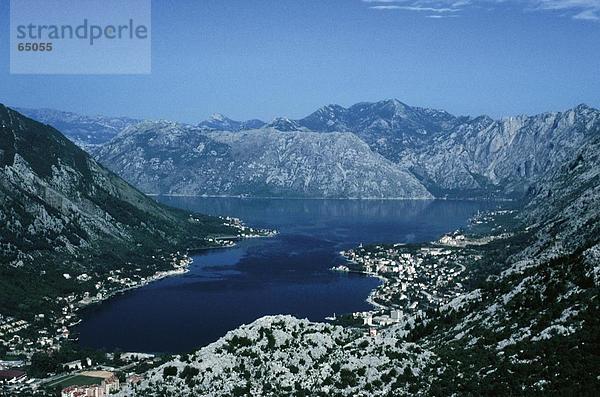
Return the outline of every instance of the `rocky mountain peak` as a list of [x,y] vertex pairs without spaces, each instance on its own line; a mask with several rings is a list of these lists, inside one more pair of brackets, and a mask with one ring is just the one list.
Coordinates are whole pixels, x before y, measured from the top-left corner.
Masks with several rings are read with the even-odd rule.
[[383,101],[382,100],[381,104],[384,108],[388,109],[394,113],[396,115],[403,115],[408,110],[412,108],[397,99],[388,99]]
[[301,124],[296,121],[290,119],[286,117],[278,117],[274,119],[269,123],[265,126],[268,128],[272,128],[281,131],[285,132],[294,131],[300,131],[305,129]]
[[593,108],[584,103],[582,103],[578,105],[573,109],[577,112],[584,112],[589,110],[593,110]]
[[207,120],[200,122],[197,126],[201,128],[212,130],[229,131],[237,131],[249,129],[259,128],[265,125],[263,121],[256,119],[249,120],[243,122],[234,120],[220,113],[213,113]]
[[209,118],[209,120],[214,121],[224,122],[225,121],[230,121],[232,120],[220,113],[213,113]]

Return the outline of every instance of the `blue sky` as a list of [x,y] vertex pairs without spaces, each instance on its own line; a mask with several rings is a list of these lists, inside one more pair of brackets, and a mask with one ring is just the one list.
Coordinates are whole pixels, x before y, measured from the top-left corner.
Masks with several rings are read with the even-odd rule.
[[258,117],[268,120],[275,116],[301,117],[328,103],[350,105],[356,102],[395,98],[412,105],[441,108],[456,114],[501,116],[564,109],[583,103],[600,108],[600,0],[379,0],[170,0],[154,1],[152,11],[152,75],[108,75],[10,75],[8,57],[8,0],[0,0],[0,64],[0,102],[10,105],[28,107],[48,107],[90,114],[120,115],[197,122],[218,111],[238,120]]

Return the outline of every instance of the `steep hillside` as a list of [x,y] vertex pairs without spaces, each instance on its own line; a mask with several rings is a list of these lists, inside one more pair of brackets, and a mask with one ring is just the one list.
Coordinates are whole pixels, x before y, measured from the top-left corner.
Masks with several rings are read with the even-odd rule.
[[584,105],[562,112],[545,113],[540,115],[511,117],[500,120],[494,120],[486,116],[476,117],[457,117],[443,111],[409,106],[397,100],[387,100],[373,103],[360,103],[347,108],[336,105],[329,105],[300,120],[279,119],[268,125],[282,131],[302,130],[323,132],[340,131],[355,133],[375,151],[414,174],[437,197],[487,197],[491,196],[521,198],[532,184],[550,169],[554,169],[572,156],[590,134],[595,133],[600,125],[600,111]]
[[489,249],[488,256],[481,265],[488,264],[500,272],[489,277],[486,283],[441,310],[441,319],[424,326],[418,332],[426,347],[437,353],[448,366],[435,390],[440,395],[447,395],[450,391],[470,395],[595,395],[600,389],[600,344],[597,337],[600,331],[600,235],[600,163],[599,158],[600,138],[596,136],[586,142],[575,158],[544,178],[531,193],[531,200],[520,216],[527,228],[516,230],[515,236],[500,241]]
[[163,206],[150,199],[99,164],[56,130],[27,118],[12,110],[0,105],[0,312],[7,314],[31,314],[33,310],[43,310],[52,305],[42,302],[50,297],[88,289],[95,295],[94,286],[70,280],[64,274],[95,274],[99,279],[114,268],[151,274],[157,271],[171,268],[171,262],[159,258],[178,251],[212,245],[206,238],[216,234],[232,234],[237,230],[225,225],[222,219],[187,213]]
[[270,129],[235,132],[210,132],[173,123],[160,122],[142,124],[131,128],[105,145],[98,153],[98,159],[145,192],[166,194],[272,196],[297,197],[432,198],[429,192],[412,176],[381,156],[371,151],[368,146],[353,134],[339,133],[280,132]]
[[409,168],[425,182],[438,195],[466,193],[473,195],[491,192],[516,197],[522,197],[530,186],[550,170],[555,169],[573,156],[588,137],[598,133],[600,126],[600,111],[581,105],[571,110],[530,116],[513,117],[495,121],[485,117],[476,118],[459,125],[449,133],[435,137],[431,143],[416,150],[401,150],[400,162]]
[[[600,122],[600,111],[584,105],[562,112],[554,112],[531,116],[521,116],[495,120],[485,116],[477,117],[457,117],[443,111],[409,106],[397,100],[387,100],[373,103],[360,103],[347,108],[336,105],[329,105],[300,120],[277,118],[265,127],[284,132],[304,132],[308,135],[302,142],[308,149],[318,143],[313,142],[315,136],[311,131],[324,133],[339,132],[352,133],[368,144],[372,151],[379,154],[413,175],[436,197],[500,197],[521,198],[533,184],[549,170],[554,169],[572,156],[589,136],[597,133]],[[216,122],[202,125],[218,129],[239,131],[251,128],[220,116],[215,118]],[[272,194],[283,195],[290,191],[285,189]],[[219,194],[229,194],[222,190]]]

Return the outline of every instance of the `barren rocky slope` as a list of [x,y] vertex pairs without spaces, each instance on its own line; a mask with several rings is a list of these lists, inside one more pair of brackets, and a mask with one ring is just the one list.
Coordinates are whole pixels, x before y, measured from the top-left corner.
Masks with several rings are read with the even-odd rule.
[[[409,106],[396,99],[370,103],[360,103],[347,108],[337,105],[328,105],[300,120],[277,118],[267,125],[259,120],[239,122],[217,114],[193,127],[163,122],[147,122],[141,127],[133,127],[134,119],[88,118],[63,112],[27,110],[32,117],[65,129],[68,136],[84,146],[117,173],[146,191],[165,193],[230,195],[235,194],[288,196],[351,197],[424,197],[421,189],[416,189],[415,177],[434,197],[479,198],[522,198],[529,188],[550,169],[554,169],[572,156],[600,123],[600,111],[584,105],[562,112],[550,112],[532,116],[520,116],[494,120],[486,116],[474,117],[458,117],[439,110]],[[241,148],[240,140],[249,140],[244,145],[245,151],[235,150],[214,155],[214,159],[199,159],[200,153],[179,136],[174,138],[162,137],[151,142],[131,138],[132,130],[146,137],[152,128],[159,135],[172,133],[175,128],[188,132],[188,139],[204,143],[210,132],[227,131],[228,144]],[[188,158],[181,170],[168,165],[179,162],[174,153]],[[170,168],[168,181],[159,182],[155,174]],[[364,181],[367,177],[381,178],[380,187]],[[278,153],[277,161],[265,155],[264,148]],[[219,146],[217,135],[211,135],[209,145]],[[139,166],[150,159],[154,163],[144,171]],[[164,150],[159,150],[157,143],[170,140]],[[128,127],[132,127],[127,138],[119,136]],[[220,181],[216,175],[227,169],[227,175]],[[352,134],[368,145],[370,151],[360,142],[348,136]],[[192,189],[183,188],[188,180],[194,181]],[[264,134],[246,132],[260,127]],[[282,140],[273,131],[287,132]],[[356,152],[347,152],[347,146],[356,146]],[[373,173],[374,167],[383,169],[380,173]],[[189,171],[195,165],[197,176]],[[313,132],[324,133],[323,138]]]
[[152,123],[148,122],[130,128],[103,146],[97,153],[97,158],[127,180],[147,193],[162,194],[270,196],[297,197],[362,198],[433,198],[416,178],[380,155],[372,152],[367,145],[351,133],[338,133],[282,132],[266,129],[236,132],[210,132],[174,123],[162,122]]

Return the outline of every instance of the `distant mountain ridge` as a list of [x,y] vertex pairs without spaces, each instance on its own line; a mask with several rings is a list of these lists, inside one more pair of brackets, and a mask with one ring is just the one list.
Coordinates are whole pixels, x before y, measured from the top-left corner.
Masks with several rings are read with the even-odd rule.
[[199,123],[197,126],[200,128],[207,129],[223,131],[238,131],[245,130],[262,128],[267,124],[261,120],[255,119],[244,121],[236,121],[229,118],[219,113],[215,113],[208,119]]
[[[239,122],[217,114],[195,126],[198,132],[225,131],[236,133],[254,130],[306,133],[304,153],[321,146],[320,138],[310,132],[325,133],[340,132],[353,134],[368,145],[372,152],[378,154],[415,178],[435,197],[464,198],[521,198],[533,184],[547,172],[569,158],[588,135],[596,133],[600,120],[600,111],[582,104],[565,112],[553,112],[530,116],[520,116],[494,120],[486,116],[473,117],[455,116],[445,111],[411,106],[394,99],[371,103],[363,102],[346,108],[338,105],[326,105],[303,119],[277,118],[266,124],[259,120]],[[120,132],[136,124],[120,123],[122,129],[111,135],[102,135],[115,141],[87,148],[95,153],[106,153],[102,146],[109,146],[114,153],[119,153],[122,158],[111,157],[111,161],[124,167],[131,163],[137,147],[143,150],[144,143],[116,150]],[[205,188],[213,194],[229,194],[240,189],[227,187],[222,183]],[[364,191],[359,197],[382,197],[379,193],[390,194],[391,190],[384,188],[377,193]],[[297,190],[280,189],[269,193],[281,196],[297,195]],[[217,168],[197,170],[201,173],[224,171],[215,164],[202,165]],[[246,185],[248,194],[257,195],[265,189]],[[155,161],[162,163],[170,159],[156,151]],[[338,190],[342,195],[346,191],[361,191],[355,187]],[[160,190],[176,192],[181,188],[172,189],[165,186]],[[111,165],[112,170],[124,176],[121,169]],[[177,170],[174,170],[172,181],[177,179]],[[274,164],[263,164],[273,170]],[[342,163],[345,159],[337,158],[336,163]],[[245,136],[252,140],[259,135]],[[150,180],[153,175],[147,175],[144,179]],[[325,186],[316,192],[326,191]],[[278,135],[268,133],[274,139]]]
[[360,103],[347,108],[336,105],[327,105],[301,120],[290,120],[280,129],[286,131],[291,128],[322,132],[345,131],[354,133],[369,145],[372,150],[399,164],[412,173],[437,197],[477,197],[488,196],[521,197],[533,183],[545,173],[570,157],[589,134],[595,134],[600,123],[600,111],[582,104],[564,112],[553,112],[530,116],[509,117],[499,120],[494,120],[486,116],[474,117],[456,117],[444,111],[409,106],[395,99],[372,103]]
[[282,132],[269,128],[236,132],[214,132],[170,122],[146,122],[130,128],[106,144],[96,153],[99,160],[147,193],[162,194],[259,196],[266,197],[386,198],[432,198],[432,196],[414,176],[372,151],[364,142],[350,133]]
[[60,111],[51,109],[39,109],[15,108],[18,112],[39,122],[50,125],[60,131],[79,146],[84,148],[88,148],[103,144],[117,135],[129,126],[139,123],[142,120],[125,117],[86,116],[71,112]]

